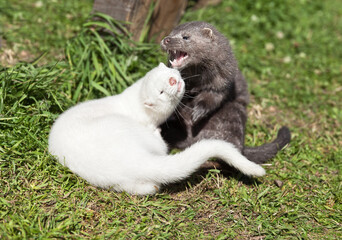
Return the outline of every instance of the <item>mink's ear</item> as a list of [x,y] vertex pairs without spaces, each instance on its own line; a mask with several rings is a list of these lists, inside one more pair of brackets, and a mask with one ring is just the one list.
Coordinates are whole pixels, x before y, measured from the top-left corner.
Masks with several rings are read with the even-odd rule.
[[145,107],[148,108],[153,108],[154,105],[152,105],[154,104],[148,101],[145,101],[144,104]]
[[208,28],[203,28],[201,31],[204,36],[211,39],[213,38],[213,33],[212,29]]
[[166,67],[166,65],[162,62],[161,61],[158,67],[162,67],[162,66]]

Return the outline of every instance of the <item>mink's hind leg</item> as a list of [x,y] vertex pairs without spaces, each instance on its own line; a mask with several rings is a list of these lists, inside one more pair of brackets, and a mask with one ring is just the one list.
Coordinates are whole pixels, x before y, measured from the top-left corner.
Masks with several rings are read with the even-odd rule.
[[[195,142],[206,138],[223,140],[231,143],[241,152],[243,151],[244,147],[245,131],[245,127],[247,116],[245,107],[240,104],[228,102],[217,112],[213,114],[207,122],[202,121],[199,125],[193,128],[193,134],[197,133],[193,141]],[[222,161],[208,161],[201,166],[203,168],[212,168],[223,169],[230,168],[227,164]]]
[[202,120],[193,126],[185,124],[183,119],[175,118],[169,120],[161,126],[162,130],[162,135],[170,148],[175,148],[184,149],[203,139],[220,139],[234,144],[236,148],[242,151],[244,146],[246,115],[246,110],[243,105],[235,102],[228,102],[218,110]]
[[218,139],[226,141],[232,143],[238,150],[242,151],[244,147],[245,127],[247,116],[245,107],[238,103],[234,102],[228,102],[220,108],[220,110],[214,113],[208,118],[198,124],[199,125],[194,126],[192,130],[194,141],[195,142],[202,139]]

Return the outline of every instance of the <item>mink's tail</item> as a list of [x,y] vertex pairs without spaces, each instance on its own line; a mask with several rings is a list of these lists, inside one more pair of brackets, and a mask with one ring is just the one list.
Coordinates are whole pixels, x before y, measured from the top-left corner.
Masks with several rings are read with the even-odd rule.
[[256,163],[260,164],[264,163],[275,156],[279,150],[280,150],[291,141],[291,134],[289,128],[288,128],[284,126],[278,131],[277,137],[273,142],[269,143],[256,147],[245,147],[243,151],[243,155],[249,160]]
[[175,182],[183,179],[189,176],[197,170],[204,163],[211,158],[219,158],[229,165],[232,166],[246,175],[253,176],[261,176],[265,175],[265,170],[259,165],[249,160],[241,154],[239,150],[232,144],[221,140],[208,139],[204,139],[190,146],[183,151],[173,155],[161,156],[157,155],[149,157],[148,161],[144,161],[144,166],[140,168],[143,169],[141,177],[145,181],[149,181],[149,179],[165,184]]

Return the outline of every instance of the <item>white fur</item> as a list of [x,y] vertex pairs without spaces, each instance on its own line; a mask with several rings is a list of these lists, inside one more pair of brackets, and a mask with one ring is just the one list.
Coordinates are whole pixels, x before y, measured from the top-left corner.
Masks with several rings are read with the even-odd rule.
[[[161,185],[178,181],[187,177],[194,172],[206,161],[212,157],[220,158],[247,175],[261,176],[266,173],[262,167],[246,159],[232,144],[219,140],[203,140],[175,155],[168,155],[167,146],[163,140],[157,128],[174,110],[184,93],[184,83],[178,71],[167,67],[162,63],[155,68],[121,94],[100,99],[85,102],[77,105],[64,112],[56,121],[52,127],[49,138],[49,152],[56,156],[59,162],[92,184],[101,187],[141,195],[157,193]],[[170,86],[170,77],[176,78],[177,83]]]

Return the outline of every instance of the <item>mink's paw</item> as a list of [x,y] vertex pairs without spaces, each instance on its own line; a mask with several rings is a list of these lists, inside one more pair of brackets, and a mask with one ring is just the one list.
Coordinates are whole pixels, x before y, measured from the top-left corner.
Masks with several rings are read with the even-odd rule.
[[203,118],[207,113],[208,111],[204,108],[200,106],[195,106],[193,109],[191,117],[193,123],[197,123],[199,120],[203,119]]

